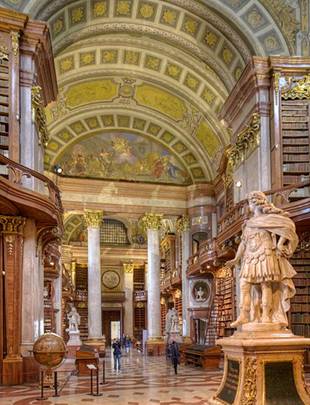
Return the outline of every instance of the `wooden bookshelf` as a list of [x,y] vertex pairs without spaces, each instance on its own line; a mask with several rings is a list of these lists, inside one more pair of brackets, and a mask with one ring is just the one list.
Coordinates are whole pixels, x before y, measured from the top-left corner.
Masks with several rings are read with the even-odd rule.
[[79,327],[81,340],[87,339],[88,335],[88,267],[76,264],[76,288],[75,299],[74,304],[80,316],[80,323]]
[[296,290],[296,295],[292,298],[291,303],[290,315],[291,327],[295,334],[310,337],[310,252],[302,253],[298,252],[291,260],[291,263],[297,272],[297,274],[294,278],[294,282]]
[[135,304],[134,311],[134,337],[139,340],[142,341],[143,328],[144,329],[146,329],[146,308],[144,303],[139,302]]
[[222,337],[227,335],[231,328],[230,327],[231,322],[235,319],[235,298],[234,277],[224,277],[217,280],[217,291],[216,293],[218,297],[218,326],[217,333],[218,337]]
[[[281,120],[282,142],[282,160],[283,182],[283,186],[289,185],[307,180],[309,178],[310,170],[310,151],[309,112],[310,104],[309,100],[281,100]],[[293,198],[297,199],[306,196],[296,194]],[[306,189],[299,190],[304,193],[310,191]]]
[[[0,154],[9,157],[9,97],[9,63],[8,58],[3,56],[0,60]],[[2,165],[4,166],[0,166],[0,175],[7,177],[8,174],[6,166]]]
[[[146,329],[146,302],[134,302],[134,306],[133,310],[134,316],[134,337],[142,342],[143,329]],[[145,267],[135,267],[133,273],[133,295],[137,291],[145,291]]]

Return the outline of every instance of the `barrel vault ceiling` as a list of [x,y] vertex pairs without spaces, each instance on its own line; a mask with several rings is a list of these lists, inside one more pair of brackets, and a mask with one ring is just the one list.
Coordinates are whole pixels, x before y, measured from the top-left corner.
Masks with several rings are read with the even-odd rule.
[[[47,107],[46,111],[50,136],[45,155],[46,168],[50,169],[56,164],[66,162],[73,153],[78,158],[89,144],[94,149],[87,155],[92,160],[101,141],[105,145],[101,152],[101,159],[119,159],[112,172],[105,169],[101,172],[93,163],[92,168],[95,177],[164,182],[186,184],[211,180],[215,177],[220,157],[224,147],[229,143],[229,134],[218,118],[218,113],[251,55],[294,54],[296,22],[296,10],[283,0],[172,0],[168,1],[154,0],[1,0],[0,5],[9,6],[49,23],[53,45],[59,90],[58,100]],[[158,156],[163,156],[167,159],[158,164]],[[127,178],[125,172],[131,171],[131,177]],[[123,166],[123,172],[119,168],[126,161],[127,166]],[[139,165],[140,177],[135,175]],[[135,170],[130,167],[134,160]],[[109,161],[110,168],[114,165]]]

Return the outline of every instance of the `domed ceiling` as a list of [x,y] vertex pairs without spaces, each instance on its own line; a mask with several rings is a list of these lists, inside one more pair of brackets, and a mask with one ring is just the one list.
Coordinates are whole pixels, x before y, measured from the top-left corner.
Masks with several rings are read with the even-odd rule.
[[213,180],[222,151],[229,142],[229,134],[218,118],[219,111],[251,55],[290,54],[295,50],[296,9],[287,5],[284,0],[172,0],[168,1],[136,0],[29,0],[1,0],[0,4],[13,7],[36,18],[48,21],[50,27],[58,79],[59,95],[57,102],[48,106],[46,111],[50,136],[45,155],[46,169],[50,170],[56,163],[64,166],[64,174],[70,176],[185,184]]

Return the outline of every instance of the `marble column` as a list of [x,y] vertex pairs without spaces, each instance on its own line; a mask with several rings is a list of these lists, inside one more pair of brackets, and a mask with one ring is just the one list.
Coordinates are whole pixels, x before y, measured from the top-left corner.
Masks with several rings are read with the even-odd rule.
[[23,270],[22,293],[22,343],[21,348],[23,356],[26,357],[30,356],[29,350],[32,350],[34,341],[44,332],[44,314],[43,291],[43,267],[40,258],[41,254],[37,246],[37,230],[35,221],[28,218],[24,230]]
[[123,263],[124,273],[124,280],[125,300],[124,323],[124,331],[125,335],[133,336],[133,281],[134,263]]
[[0,216],[0,227],[2,234],[3,258],[4,278],[5,304],[4,302],[5,319],[6,345],[5,350],[6,354],[3,360],[2,371],[2,381],[3,385],[15,385],[23,383],[23,363],[21,353],[21,335],[22,321],[21,316],[22,310],[22,270],[23,248],[23,230],[26,219],[21,217]]
[[101,305],[102,301],[101,296],[101,280],[100,257],[100,227],[103,217],[103,211],[85,210],[85,215],[84,215],[88,231],[88,340],[102,340],[102,309]]
[[55,296],[54,297],[55,301],[54,303],[54,307],[57,312],[56,311],[55,319],[56,333],[61,336],[62,334],[62,273],[60,269],[60,276],[58,277],[53,281],[54,285]]
[[182,216],[177,222],[177,231],[181,233],[182,249],[182,322],[183,328],[182,332],[184,337],[190,337],[190,317],[188,309],[189,305],[189,281],[186,274],[188,263],[187,264],[190,254],[191,241],[190,228],[190,220],[188,216]]
[[141,218],[143,226],[147,231],[148,259],[147,288],[148,299],[147,300],[147,318],[148,340],[151,341],[161,340],[161,323],[160,300],[160,251],[159,230],[161,226],[162,219],[162,215],[150,213]]

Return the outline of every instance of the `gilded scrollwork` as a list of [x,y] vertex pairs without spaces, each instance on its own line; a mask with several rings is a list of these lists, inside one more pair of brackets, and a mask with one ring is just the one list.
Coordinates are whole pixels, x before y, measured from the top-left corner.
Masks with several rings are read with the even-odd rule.
[[16,216],[17,217],[11,216],[2,216],[1,214],[0,219],[0,223],[1,227],[0,230],[2,233],[9,234],[22,234],[24,225],[25,225],[26,219],[22,217]]
[[298,100],[305,99],[310,100],[310,74],[306,74],[303,78],[299,79],[293,78],[287,78],[287,81],[289,84],[288,88],[284,90],[282,88],[282,98],[286,100],[289,99],[300,99]]
[[181,232],[186,231],[190,229],[190,218],[188,216],[184,215],[182,217],[177,219],[176,224],[176,228],[177,232]]
[[257,390],[256,382],[257,378],[257,362],[256,358],[247,357],[245,360],[244,369],[245,367],[245,372],[243,390],[241,400],[241,405],[254,405],[256,404]]
[[31,94],[32,96],[32,107],[34,120],[37,126],[37,127],[39,134],[40,143],[45,146],[47,146],[47,145],[49,138],[47,127],[46,116],[42,99],[42,95],[41,92],[42,90],[40,86],[34,86],[33,85]]
[[84,217],[87,227],[98,228],[99,228],[102,222],[103,216],[103,212],[98,210],[85,210],[84,213]]
[[258,113],[254,113],[251,118],[250,122],[243,131],[238,134],[235,144],[232,146],[228,152],[228,165],[226,166],[233,168],[237,166],[249,156],[255,148],[259,145],[260,141],[260,116]]
[[146,213],[141,219],[141,223],[143,227],[145,230],[149,229],[154,230],[158,230],[161,228],[162,224],[163,215],[162,214],[150,213]]
[[0,61],[8,61],[9,59],[9,52],[7,47],[5,46],[0,46]]

